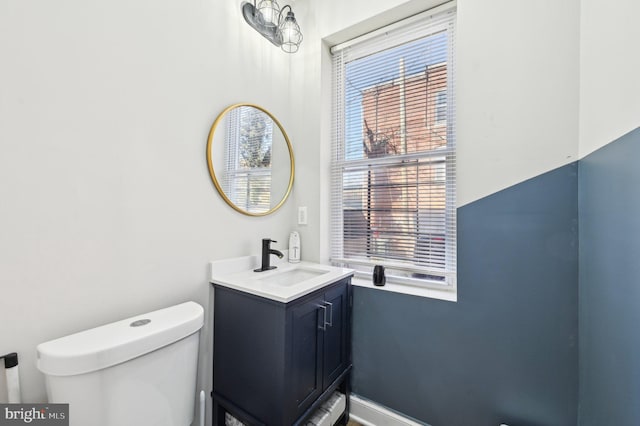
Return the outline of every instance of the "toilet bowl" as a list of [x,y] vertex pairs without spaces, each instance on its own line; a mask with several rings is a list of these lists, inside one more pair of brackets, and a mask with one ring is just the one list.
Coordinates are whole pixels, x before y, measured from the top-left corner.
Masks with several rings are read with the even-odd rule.
[[189,426],[193,420],[194,412],[199,335],[203,322],[203,308],[194,301],[178,305],[123,320],[40,344],[37,348],[38,355],[37,366],[45,375],[48,399],[52,403],[69,403],[69,426]]

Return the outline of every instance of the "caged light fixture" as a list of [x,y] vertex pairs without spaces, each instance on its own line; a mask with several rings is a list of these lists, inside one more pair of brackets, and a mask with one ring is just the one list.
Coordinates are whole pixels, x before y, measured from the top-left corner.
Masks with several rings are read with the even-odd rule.
[[[303,38],[300,28],[295,18],[293,11],[289,5],[280,8],[276,0],[259,0],[256,6],[256,0],[252,3],[248,2],[242,2],[242,13],[247,23],[273,44],[279,47],[284,51],[288,53],[294,53],[298,50]],[[288,12],[284,13],[288,7]]]

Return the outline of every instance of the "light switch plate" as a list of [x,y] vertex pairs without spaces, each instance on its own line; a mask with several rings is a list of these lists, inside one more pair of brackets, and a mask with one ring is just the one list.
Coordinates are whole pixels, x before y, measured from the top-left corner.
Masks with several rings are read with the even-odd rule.
[[304,206],[298,208],[298,224],[301,225],[307,225],[308,221],[307,214],[307,208],[308,207]]

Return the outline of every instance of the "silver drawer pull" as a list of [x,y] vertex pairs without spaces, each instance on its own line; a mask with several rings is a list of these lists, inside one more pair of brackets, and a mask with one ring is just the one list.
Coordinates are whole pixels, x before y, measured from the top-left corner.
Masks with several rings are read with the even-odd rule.
[[321,326],[319,326],[320,329],[324,331],[326,331],[327,317],[327,311],[326,306],[321,305],[317,305],[318,307],[323,309],[324,315],[323,322]]
[[333,304],[330,302],[326,301],[322,302],[324,303],[330,307],[330,318],[328,323],[325,324],[331,326],[332,326],[333,308]]

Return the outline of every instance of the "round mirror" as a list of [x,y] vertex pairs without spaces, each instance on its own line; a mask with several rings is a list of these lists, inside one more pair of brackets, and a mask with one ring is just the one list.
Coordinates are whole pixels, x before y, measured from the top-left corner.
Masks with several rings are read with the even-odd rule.
[[227,108],[216,118],[209,133],[207,147],[207,160],[210,175],[216,188],[224,200],[234,209],[244,214],[252,216],[263,216],[273,212],[283,205],[291,190],[294,178],[294,158],[290,141],[280,122],[262,107],[250,104],[236,104]]

